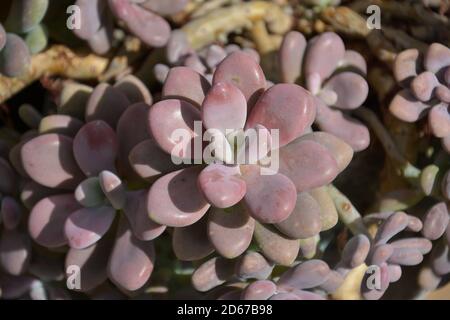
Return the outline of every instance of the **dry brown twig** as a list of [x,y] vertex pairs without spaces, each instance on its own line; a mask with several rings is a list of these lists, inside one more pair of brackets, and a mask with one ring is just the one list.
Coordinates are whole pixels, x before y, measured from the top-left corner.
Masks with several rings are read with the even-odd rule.
[[73,51],[64,46],[56,45],[51,47],[47,50],[37,55],[33,56],[29,70],[24,76],[17,78],[9,78],[0,75],[0,104],[12,96],[17,93],[30,84],[43,76],[61,76],[74,79],[92,79],[98,78],[105,70],[109,63],[109,59],[92,54],[85,55],[85,56],[74,53]]
[[269,31],[275,34],[283,34],[288,31],[292,23],[292,17],[284,12],[281,7],[271,2],[257,1],[241,3],[228,7],[220,8],[186,24],[182,29],[187,34],[189,41],[194,49],[198,49],[215,42],[222,37],[238,29],[251,29],[256,21],[265,21],[268,27]]

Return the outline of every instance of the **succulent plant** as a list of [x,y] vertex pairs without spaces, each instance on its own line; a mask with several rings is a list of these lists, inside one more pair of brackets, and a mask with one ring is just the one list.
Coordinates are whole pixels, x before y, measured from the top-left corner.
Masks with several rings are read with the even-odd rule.
[[[236,51],[227,56],[215,69],[211,86],[206,78],[189,67],[174,67],[169,71],[162,90],[162,100],[152,106],[148,114],[148,128],[152,138],[137,145],[130,153],[130,162],[140,176],[149,181],[154,181],[147,196],[147,211],[151,219],[157,223],[173,228],[172,247],[178,259],[188,261],[199,261],[216,251],[220,255],[205,262],[193,275],[192,279],[195,289],[207,291],[227,280],[222,274],[214,281],[209,276],[215,267],[225,268],[229,277],[260,279],[269,276],[273,263],[288,266],[295,261],[301,249],[303,255],[314,255],[318,233],[333,227],[337,222],[337,214],[332,200],[323,186],[331,182],[349,163],[353,154],[352,148],[331,134],[311,131],[309,127],[314,120],[315,106],[313,98],[305,89],[293,84],[278,84],[267,89],[264,74],[253,56],[241,51]],[[203,131],[214,130],[213,147],[225,143],[209,155],[204,153],[210,145],[202,146]],[[233,275],[233,270],[246,260],[253,261],[252,268],[261,267],[253,276],[238,270]],[[182,149],[177,149],[177,140],[172,135],[179,128],[188,133],[188,141]],[[234,138],[255,127],[258,139],[241,142]],[[278,170],[263,167],[268,158],[276,160],[278,155],[280,164]],[[245,252],[249,247],[253,237],[261,252]],[[272,129],[279,129],[279,145],[271,135]],[[196,121],[200,121],[200,131],[195,131]],[[177,166],[172,161],[188,159]],[[197,144],[200,150],[200,157],[194,153]],[[222,150],[230,151],[231,156],[223,155]],[[271,170],[269,175],[262,174],[264,169]]]
[[182,30],[174,30],[171,35],[165,49],[167,64],[161,63],[156,64],[154,68],[154,74],[156,78],[160,83],[164,83],[171,67],[180,66],[189,67],[203,76],[211,83],[212,81],[214,72],[218,64],[226,57],[232,53],[238,51],[243,51],[254,57],[258,65],[260,61],[260,57],[257,51],[251,48],[242,48],[235,44],[228,44],[227,46],[223,47],[217,44],[213,44],[196,52],[190,45],[186,35]]
[[442,139],[443,148],[450,153],[450,115],[449,111],[450,97],[450,49],[439,43],[434,43],[429,46],[427,50],[423,55],[416,49],[408,49],[398,54],[395,60],[394,67],[394,74],[396,81],[404,88],[393,99],[389,107],[391,113],[401,120],[408,122],[415,122],[427,116],[427,124],[432,135]]
[[[152,240],[162,233],[165,227],[157,225],[149,219],[145,210],[145,195],[142,191],[130,189],[136,178],[128,164],[127,154],[136,144],[148,137],[144,119],[149,107],[144,101],[151,102],[151,95],[143,84],[133,76],[127,76],[112,86],[102,83],[92,90],[70,83],[62,91],[60,100],[59,113],[43,117],[39,123],[38,134],[20,145],[18,159],[22,174],[31,180],[22,191],[22,198],[31,209],[28,225],[29,234],[39,245],[49,248],[59,248],[68,244],[70,248],[66,256],[66,267],[78,266],[83,273],[80,291],[89,291],[104,282],[108,278],[121,288],[130,291],[137,290],[145,284],[152,272],[155,256]],[[79,95],[91,91],[86,96]],[[75,116],[85,115],[80,119]]]
[[[382,221],[377,231],[367,253],[366,266],[377,266],[380,279],[379,288],[370,287],[368,279],[371,275],[367,273],[361,284],[362,297],[372,300],[381,298],[387,289],[390,283],[396,282],[401,278],[403,266],[414,266],[419,264],[424,260],[423,256],[431,252],[432,244],[428,237],[430,232],[435,232],[431,222],[427,222],[423,225],[420,219],[402,212],[388,213],[372,214],[365,217],[365,221],[376,220]],[[362,245],[362,238],[348,243],[345,259],[351,261],[362,256],[361,251],[367,252],[364,244]],[[412,237],[400,236],[401,232],[405,230],[412,232],[422,232],[425,237]],[[363,242],[367,242],[366,238]]]
[[344,42],[336,33],[326,32],[315,37],[307,42],[302,34],[296,31],[291,31],[285,35],[279,53],[279,64],[282,83],[304,83],[306,88],[315,96],[317,111],[315,123],[323,131],[330,133],[348,143],[356,152],[366,149],[370,142],[370,135],[366,126],[347,113],[361,106],[368,96],[368,84],[363,77],[366,73],[367,66],[365,60],[358,52],[351,50],[346,50]]
[[10,11],[3,25],[0,20],[0,72],[6,76],[11,77],[16,77],[21,75],[29,69],[31,61],[31,55],[35,54],[46,48],[48,42],[46,29],[42,22],[49,4],[49,0],[18,0],[12,1]]
[[114,17],[123,22],[128,30],[140,39],[147,45],[153,47],[161,47],[165,46],[169,38],[171,32],[171,28],[169,24],[162,16],[172,15],[182,10],[186,5],[188,1],[184,0],[147,0],[143,1],[129,0],[78,0],[74,3],[80,7],[82,23],[80,29],[75,29],[74,33],[80,38],[87,41],[94,52],[101,54],[108,52],[111,47],[114,29]]

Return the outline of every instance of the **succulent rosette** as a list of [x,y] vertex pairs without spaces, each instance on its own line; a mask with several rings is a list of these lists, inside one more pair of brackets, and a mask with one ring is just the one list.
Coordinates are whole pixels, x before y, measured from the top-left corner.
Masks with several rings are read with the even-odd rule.
[[121,20],[129,31],[147,45],[153,47],[161,47],[165,46],[170,36],[171,28],[169,24],[162,16],[172,15],[182,10],[188,2],[187,0],[147,0],[143,1],[131,0],[77,0],[75,3],[80,9],[82,24],[74,32],[78,37],[87,41],[94,52],[101,54],[108,52],[112,45],[114,29],[114,18]]
[[[325,249],[323,260],[317,258],[303,259],[291,266],[279,276],[273,276],[273,263],[257,252],[249,251],[235,259],[225,259],[221,257],[215,257],[206,261],[195,270],[192,279],[194,287],[201,292],[211,290],[208,296],[220,299],[264,300],[305,300],[342,299],[344,291],[347,299],[354,286],[355,274],[363,272],[364,276],[360,278],[361,288],[352,293],[352,297],[370,300],[379,299],[385,294],[390,284],[399,281],[402,275],[402,268],[421,264],[425,257],[432,249],[432,242],[441,236],[447,224],[443,223],[437,227],[441,220],[429,217],[424,219],[425,223],[415,216],[400,212],[372,213],[364,217],[364,224],[378,226],[374,236],[358,234],[349,239],[340,253],[338,260],[330,265],[325,261],[335,261]],[[377,273],[379,282],[371,281],[369,277]],[[441,255],[439,267],[444,266]],[[421,231],[422,237],[414,234]]]
[[368,85],[364,77],[367,68],[365,60],[358,52],[351,50],[346,50],[344,42],[336,33],[326,32],[307,41],[301,33],[296,31],[290,31],[284,38],[279,53],[279,61],[281,80],[286,83],[301,83],[316,97],[317,114],[314,123],[323,131],[330,133],[346,142],[357,152],[366,149],[370,142],[370,135],[366,126],[350,116],[349,112],[361,106],[368,96]]
[[133,76],[126,76],[113,86],[103,83],[94,89],[74,83],[67,83],[62,90],[59,101],[58,113],[43,117],[39,122],[38,133],[18,146],[16,162],[23,176],[31,180],[22,189],[22,199],[31,210],[28,222],[29,235],[41,246],[58,250],[62,247],[70,246],[65,259],[66,268],[73,266],[79,267],[82,276],[79,290],[88,291],[100,285],[108,278],[120,288],[127,291],[134,291],[142,287],[150,277],[154,265],[155,254],[152,240],[161,234],[165,228],[148,219],[145,203],[145,192],[133,190],[137,180],[128,162],[129,151],[137,144],[149,137],[145,125],[145,120],[149,107],[144,101],[151,103],[151,95],[143,84]]
[[389,107],[391,113],[401,120],[412,123],[426,117],[429,130],[433,136],[442,139],[443,148],[450,153],[450,115],[449,111],[450,97],[450,49],[439,43],[432,43],[423,55],[416,49],[408,49],[398,54],[394,63],[394,74],[396,81],[404,88],[393,99]]
[[[251,55],[238,51],[227,56],[216,68],[211,85],[205,77],[188,67],[177,67],[170,69],[162,90],[163,100],[154,104],[148,114],[148,128],[152,138],[138,144],[130,153],[130,162],[140,177],[154,182],[147,195],[147,210],[151,219],[161,225],[173,227],[173,249],[178,259],[192,261],[202,259],[214,252],[228,259],[236,258],[245,252],[254,237],[266,259],[278,264],[291,265],[300,251],[300,239],[310,239],[337,223],[337,210],[326,210],[333,206],[331,198],[322,187],[330,183],[350,162],[354,151],[346,143],[330,134],[309,131],[314,120],[316,107],[313,96],[300,86],[293,84],[277,84],[268,89],[263,71]],[[247,139],[250,133],[254,133],[254,139]]]

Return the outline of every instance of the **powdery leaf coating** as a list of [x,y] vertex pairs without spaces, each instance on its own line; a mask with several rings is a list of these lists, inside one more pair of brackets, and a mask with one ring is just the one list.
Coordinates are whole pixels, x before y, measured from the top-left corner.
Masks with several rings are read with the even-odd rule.
[[270,175],[261,174],[260,167],[254,165],[250,165],[241,168],[244,180],[247,186],[247,191],[244,198],[245,205],[248,209],[250,215],[257,220],[263,223],[278,223],[288,218],[295,206],[297,195],[295,186],[289,178],[283,174],[277,173]]
[[6,36],[6,42],[3,48],[0,52],[0,72],[8,77],[18,77],[25,73],[30,66],[31,62],[31,55],[29,50],[25,42],[20,37],[15,34],[7,33]]
[[341,38],[336,34],[332,32],[327,32],[310,40],[309,46],[305,58],[305,71],[307,82],[307,88],[312,91],[312,85],[308,80],[311,75],[315,73],[319,75],[320,83],[321,83],[331,75],[345,55],[345,46]]
[[3,270],[12,275],[19,275],[25,272],[28,268],[31,256],[31,244],[27,235],[17,230],[3,230],[0,240],[0,264]]
[[160,224],[175,227],[183,227],[193,224],[202,218],[210,206],[203,197],[197,185],[197,179],[201,168],[195,167],[184,169],[166,175],[158,179],[152,186],[148,194],[147,203],[147,209],[151,219]]
[[232,53],[218,65],[213,78],[213,84],[221,82],[230,82],[242,91],[246,99],[249,111],[256,102],[256,101],[266,88],[266,80],[262,69],[252,56],[243,52],[237,51]]
[[297,256],[299,251],[300,245],[298,240],[293,240],[286,237],[281,234],[271,226],[267,225],[260,224],[256,222],[254,234],[255,239],[265,257],[278,264],[285,266],[289,266],[293,263]]
[[92,177],[88,178],[79,184],[74,193],[76,199],[82,206],[87,207],[92,207],[101,206],[105,201],[105,196],[100,186],[98,177]]
[[337,94],[337,101],[332,105],[338,108],[345,110],[351,110],[360,107],[367,97],[369,89],[366,80],[358,74],[351,72],[342,72],[330,78],[324,85],[324,90],[329,90]]
[[248,251],[240,257],[236,263],[235,268],[235,272],[238,277],[242,279],[256,279],[260,280],[267,279],[271,275],[274,265],[264,258],[260,253],[253,251]]
[[76,118],[72,117],[68,115],[58,114],[50,115],[45,117],[41,119],[38,130],[40,134],[53,133],[65,135],[70,137],[74,137],[81,128],[82,128],[84,123]]
[[405,86],[420,72],[420,65],[421,61],[418,49],[409,49],[399,53],[396,57],[393,68],[394,76],[397,82],[398,82]]
[[115,211],[112,207],[106,206],[101,207],[89,208],[82,208],[72,213],[65,222],[64,231],[67,238],[69,246],[76,249],[83,249],[95,243],[102,238],[109,229],[115,217]]
[[135,172],[143,179],[150,179],[156,176],[176,170],[177,166],[173,163],[170,155],[163,151],[159,147],[153,139],[148,139],[141,142],[132,149],[129,155],[129,161]]
[[58,134],[45,134],[32,139],[23,145],[21,152],[21,156],[23,161],[23,166],[27,174],[35,181],[47,187],[55,188],[72,189],[76,187],[82,180],[83,176],[76,162],[72,152],[73,146],[73,140],[66,136]]
[[267,280],[260,280],[253,282],[247,286],[244,290],[241,295],[241,300],[267,300],[276,293],[277,289],[275,284],[271,281]]
[[290,237],[296,239],[304,239],[312,237],[316,235],[321,231],[320,206],[310,194],[306,192],[298,193],[296,204],[292,212],[288,218],[276,224],[276,226],[281,232]]
[[354,152],[351,146],[341,139],[333,135],[326,132],[313,132],[304,135],[298,139],[303,140],[310,140],[318,143],[327,148],[329,152],[333,155],[333,157],[336,161],[338,166],[339,172],[342,172],[350,163],[353,157]]
[[120,90],[127,98],[132,104],[142,102],[151,105],[153,100],[152,96],[150,92],[143,82],[133,75],[127,75],[115,83],[114,87]]
[[[141,120],[147,118],[150,106],[145,103],[136,103],[127,108],[118,121],[116,131],[119,144],[119,165],[120,171],[124,173],[129,179],[135,175],[128,158],[132,149],[139,143],[150,138],[146,121]],[[133,125],[129,125],[131,122]]]
[[372,249],[368,260],[369,264],[374,265],[378,265],[378,266],[387,261],[392,255],[394,251],[394,247],[389,244],[381,244],[373,247]]
[[167,42],[169,40],[171,27],[166,20],[142,7],[127,0],[109,0],[109,5],[114,14],[120,19],[124,21],[129,30],[146,44],[152,47],[163,47]]
[[166,46],[166,58],[170,64],[175,64],[180,61],[180,59],[190,53],[191,51],[190,45],[185,32],[179,29],[172,31],[170,37]]
[[64,232],[64,224],[71,213],[81,208],[80,204],[74,198],[73,194],[62,194],[48,197],[41,200],[31,210],[28,222],[28,230],[32,238],[39,244],[45,247],[54,248],[67,244],[67,239]]
[[210,90],[211,86],[208,81],[202,75],[188,67],[179,67],[171,68],[164,83],[162,94],[163,98],[172,98],[183,99],[199,107],[201,106],[207,92]]
[[58,114],[64,115],[68,115],[74,117],[78,119],[84,119],[85,107],[90,96],[93,91],[92,87],[79,83],[71,81],[65,81],[62,85],[61,91],[56,101],[58,109]]
[[245,181],[239,176],[239,169],[235,167],[230,167],[219,164],[211,164],[202,170],[198,178],[198,185],[202,192],[208,202],[215,207],[222,208],[228,208],[238,203],[245,195],[247,189]]
[[389,216],[379,228],[376,236],[374,241],[378,244],[385,244],[394,236],[405,229],[408,225],[409,221],[408,215],[403,212],[397,212]]
[[235,130],[244,128],[247,116],[247,103],[245,98],[241,91],[230,82],[218,82],[209,90],[204,100],[201,108],[203,125],[208,129],[209,128],[220,130],[223,134],[227,134],[227,130]]
[[214,44],[211,44],[207,49],[207,51],[205,55],[205,60],[206,64],[209,68],[213,70],[222,60],[226,58],[227,54],[227,53],[224,48],[218,45]]
[[411,88],[412,92],[417,99],[421,101],[425,102],[430,100],[433,94],[434,89],[440,84],[434,73],[427,71],[425,71],[414,78],[411,83]]
[[320,260],[308,260],[290,269],[281,276],[277,283],[278,286],[285,288],[308,289],[313,288],[319,286],[326,281],[330,274],[330,269],[326,263]]
[[341,139],[351,146],[355,152],[361,151],[367,148],[370,143],[370,133],[366,126],[357,120],[352,118],[338,110],[333,110],[322,102],[321,99],[316,99],[317,112],[315,121],[321,130],[328,132]]
[[436,73],[440,71],[444,67],[450,66],[450,48],[438,43],[431,44],[426,53],[424,59],[424,65],[427,70],[431,72]]
[[450,251],[449,246],[448,246],[443,243],[439,243],[441,244],[438,244],[435,250],[433,250],[431,259],[432,263],[432,268],[434,273],[439,276],[443,276],[449,273],[450,271]]
[[114,24],[113,17],[108,14],[104,15],[104,21],[102,26],[88,41],[88,43],[93,52],[97,54],[102,55],[106,54],[111,48],[113,39]]
[[393,264],[397,264],[407,266],[412,266],[420,264],[423,260],[423,256],[420,251],[416,249],[405,248],[401,248],[399,249],[395,249],[392,254],[389,258],[388,262]]
[[[170,99],[158,102],[152,106],[148,115],[148,124],[152,135],[162,150],[169,154],[179,158],[192,158],[194,147],[194,140],[199,138],[194,130],[194,122],[201,120],[200,112],[191,103],[180,100]],[[190,137],[186,137],[182,140],[178,137],[171,137],[176,134],[176,130],[183,130],[183,134],[188,133]]]
[[129,224],[133,232],[134,236],[143,241],[147,241],[155,239],[163,233],[166,227],[158,224],[150,219],[149,220],[146,204],[146,192],[142,190],[127,193],[126,204],[123,210],[125,214],[128,219]]
[[95,120],[103,120],[114,129],[120,117],[130,104],[129,100],[127,98],[120,90],[105,83],[100,83],[93,91],[87,103],[85,115],[85,118],[87,122]]
[[100,173],[98,179],[99,177],[99,183],[104,195],[109,202],[112,207],[117,210],[124,208],[126,201],[126,194],[125,187],[121,180],[118,176],[111,172],[105,170]]
[[281,71],[282,81],[286,83],[295,83],[301,74],[302,70],[302,66],[303,58],[305,51],[307,43],[304,37],[300,32],[295,31],[291,31],[286,34],[281,45],[279,53],[279,62]]
[[[438,85],[435,89],[434,94],[435,92],[436,97],[442,102],[448,104],[450,104],[450,88],[446,87],[443,85]],[[449,69],[450,71],[450,68]],[[450,72],[449,73],[450,75]]]
[[392,265],[388,265],[389,279],[390,283],[398,282],[397,281],[401,279],[402,274],[402,270],[400,266],[398,265],[394,265],[390,264]]
[[237,204],[237,206],[224,210],[217,208],[211,208],[208,214],[208,221],[207,225],[209,238],[211,243],[219,254],[228,259],[232,259],[237,257],[243,253],[249,246],[252,240],[255,225],[255,221],[249,215],[243,206]]
[[429,209],[425,215],[423,223],[423,227],[422,232],[423,236],[430,240],[435,240],[439,238],[443,235],[447,228],[449,221],[449,214],[445,202],[440,202]]
[[336,225],[338,221],[338,214],[332,198],[328,193],[326,187],[319,187],[309,191],[310,195],[316,200],[320,207],[321,231],[325,231],[330,229]]
[[107,265],[112,244],[112,241],[106,236],[92,246],[80,250],[71,248],[67,253],[65,262],[66,270],[70,266],[78,266],[80,269],[81,278],[80,279],[81,285],[80,291],[87,292],[97,287],[107,280],[107,271],[105,267]]
[[193,225],[180,228],[175,228],[173,233],[172,244],[173,250],[177,258],[184,261],[196,261],[204,258],[214,252],[214,247],[209,240],[207,229],[207,220],[205,217]]
[[155,259],[155,253],[153,241],[142,242],[135,238],[125,220],[121,220],[115,243],[109,260],[107,269],[110,280],[119,287],[129,291],[135,291],[142,287],[149,279],[154,267]]
[[389,109],[392,114],[398,118],[406,122],[414,122],[421,118],[425,115],[424,111],[430,107],[429,105],[415,99],[410,90],[406,89],[396,94],[390,104]]
[[432,247],[432,242],[429,240],[425,238],[421,238],[415,237],[417,238],[409,238],[397,240],[390,243],[394,250],[401,249],[415,249],[419,251],[422,255],[428,254],[431,251]]
[[115,162],[118,151],[118,141],[114,131],[106,122],[99,120],[86,123],[78,132],[73,141],[73,154],[79,166],[86,176],[97,176],[102,170],[115,171]]
[[326,148],[316,142],[307,140],[297,140],[281,149],[279,153],[280,163],[280,167],[279,172],[290,178],[294,183],[298,192],[302,192],[328,184],[335,179],[338,173],[338,169],[337,162]]
[[366,62],[364,58],[361,54],[356,51],[352,50],[346,50],[344,56],[344,57],[339,63],[339,67],[349,68],[354,69],[365,76],[367,73],[367,66]]
[[22,186],[22,189],[20,194],[20,198],[25,207],[31,211],[35,204],[41,200],[47,197],[61,193],[61,191],[57,189],[49,188],[42,186],[31,180]]
[[450,135],[450,120],[449,105],[442,103],[432,107],[428,115],[428,122],[431,130],[434,136],[441,138],[446,137]]
[[303,134],[306,129],[311,126],[314,120],[316,111],[313,98],[310,93],[298,85],[292,84],[276,84],[263,93],[253,108],[252,112],[250,113],[246,127],[251,128],[258,124],[262,125],[268,129],[279,129],[280,147],[289,143]]
[[203,263],[200,267],[196,269],[192,276],[192,284],[195,289],[201,292],[205,292],[210,290],[226,282],[233,274],[233,268],[234,264],[233,261],[219,257],[215,257]]
[[370,247],[370,242],[366,235],[358,235],[351,238],[346,244],[343,250],[342,255],[341,261],[346,267],[353,268],[357,267],[363,263],[366,259],[369,253]]

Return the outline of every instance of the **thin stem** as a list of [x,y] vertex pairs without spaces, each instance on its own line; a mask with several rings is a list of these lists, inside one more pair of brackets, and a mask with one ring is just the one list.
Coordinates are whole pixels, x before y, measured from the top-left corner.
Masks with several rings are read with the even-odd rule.
[[339,218],[350,230],[354,235],[361,234],[371,237],[366,227],[363,222],[361,215],[348,198],[333,185],[328,185],[328,192],[333,200],[339,216]]

